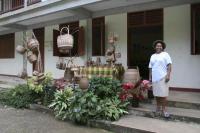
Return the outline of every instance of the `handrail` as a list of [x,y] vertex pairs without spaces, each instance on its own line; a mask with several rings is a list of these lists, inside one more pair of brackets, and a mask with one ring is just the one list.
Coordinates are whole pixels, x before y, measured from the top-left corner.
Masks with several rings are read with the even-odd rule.
[[[37,2],[41,2],[41,0],[0,0],[0,14],[6,13],[11,11],[19,9],[25,7],[25,4],[29,5],[27,6],[34,4],[39,3]],[[27,1],[27,3],[24,2]]]

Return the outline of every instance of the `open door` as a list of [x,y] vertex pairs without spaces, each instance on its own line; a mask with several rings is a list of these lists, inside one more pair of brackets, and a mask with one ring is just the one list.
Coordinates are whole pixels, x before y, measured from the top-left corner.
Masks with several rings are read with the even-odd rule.
[[[43,66],[43,70],[43,72],[45,67],[44,66],[45,66],[44,61],[44,43],[45,31],[44,26],[43,28],[33,29],[33,31],[36,37],[39,42],[40,46],[39,45],[41,56],[41,58]],[[33,65],[33,71],[36,66],[35,62]]]
[[146,11],[133,13],[129,13],[128,16],[128,56],[127,54],[128,60],[128,68],[131,68],[135,66],[138,66],[140,71],[140,76],[145,79],[148,79],[149,75],[148,65],[149,63],[150,57],[154,52],[152,45],[155,40],[162,40],[163,38],[163,22],[162,9],[158,9],[156,10]]

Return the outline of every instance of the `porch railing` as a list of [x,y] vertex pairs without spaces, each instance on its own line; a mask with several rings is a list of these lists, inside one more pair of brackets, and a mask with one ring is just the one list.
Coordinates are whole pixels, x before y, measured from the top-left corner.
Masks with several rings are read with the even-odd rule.
[[40,0],[27,0],[27,5],[31,5],[37,3],[42,1]]
[[24,0],[0,0],[1,7],[0,8],[0,12],[3,13],[4,13],[14,10],[21,8],[24,6]]
[[[42,1],[40,0],[0,0],[0,14],[1,14],[11,11],[16,10],[20,8],[22,8],[26,5],[24,4],[31,5]],[[27,1],[27,3],[24,2]]]

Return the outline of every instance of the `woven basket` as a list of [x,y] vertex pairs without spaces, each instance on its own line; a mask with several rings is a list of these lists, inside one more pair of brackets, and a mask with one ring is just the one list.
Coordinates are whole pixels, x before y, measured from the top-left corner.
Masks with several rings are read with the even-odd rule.
[[23,46],[19,45],[16,47],[16,51],[21,54],[23,54],[27,51],[26,50]]
[[[73,48],[73,42],[74,40],[72,35],[70,34],[69,33],[69,28],[67,27],[63,27],[60,32],[60,34],[57,39],[57,44],[58,48],[61,53],[67,53],[70,51],[67,51]],[[66,29],[67,29],[68,33],[67,34],[63,34],[63,30]]]
[[37,56],[30,51],[29,51],[27,55],[27,57],[30,63],[33,63],[37,61]]
[[39,43],[37,39],[33,38],[30,38],[32,39],[28,40],[27,46],[29,50],[30,49],[32,51],[37,51],[37,49],[39,45]]

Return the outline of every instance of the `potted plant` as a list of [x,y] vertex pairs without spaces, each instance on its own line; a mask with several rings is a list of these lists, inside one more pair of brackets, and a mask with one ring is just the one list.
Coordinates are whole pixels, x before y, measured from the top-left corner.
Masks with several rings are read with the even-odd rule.
[[141,80],[135,83],[135,84],[131,82],[123,83],[122,86],[123,90],[121,94],[120,95],[121,100],[129,100],[132,106],[135,107],[139,107],[139,101],[144,100],[145,98],[145,93],[149,87],[149,85],[147,85],[147,83]]

